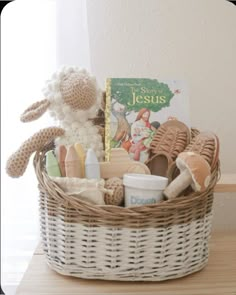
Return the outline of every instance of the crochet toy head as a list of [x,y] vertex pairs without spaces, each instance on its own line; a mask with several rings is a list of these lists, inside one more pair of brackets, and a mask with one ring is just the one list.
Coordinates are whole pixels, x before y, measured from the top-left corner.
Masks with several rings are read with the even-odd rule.
[[76,143],[80,143],[86,152],[88,148],[93,148],[99,160],[103,160],[103,148],[102,137],[99,133],[99,129],[94,125],[90,119],[94,118],[102,100],[102,92],[97,85],[95,77],[91,76],[86,70],[75,67],[63,67],[54,74],[51,79],[47,81],[43,91],[45,98],[33,104],[25,110],[21,117],[21,122],[29,122],[37,119],[43,115],[48,109],[51,116],[58,122],[60,127],[51,127],[40,130],[22,144],[20,148],[8,159],[6,169],[8,174],[13,177],[19,177],[23,174],[28,164],[29,159],[32,153],[38,150],[40,151],[50,142],[54,140],[56,148],[60,145],[68,146]]
[[51,116],[60,122],[61,125],[66,127],[75,121],[80,122],[84,122],[91,118],[95,117],[96,111],[99,107],[101,102],[102,93],[97,84],[95,77],[91,76],[85,69],[80,69],[77,67],[64,67],[54,73],[51,79],[46,82],[46,85],[43,91],[45,99],[35,103],[25,110],[21,117],[21,122],[29,122],[38,119],[48,109]]

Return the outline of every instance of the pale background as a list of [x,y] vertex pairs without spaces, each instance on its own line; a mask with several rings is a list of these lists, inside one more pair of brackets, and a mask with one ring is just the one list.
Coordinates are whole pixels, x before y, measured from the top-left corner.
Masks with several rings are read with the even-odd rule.
[[[106,0],[93,1],[87,0],[89,40],[91,55],[91,70],[98,78],[102,86],[106,77],[159,77],[163,79],[185,79],[189,88],[190,102],[190,112],[192,125],[202,130],[211,130],[219,136],[221,144],[220,158],[221,162],[221,169],[223,173],[236,173],[236,123],[235,119],[236,109],[236,60],[234,56],[236,49],[236,6],[225,0],[130,0],[126,1]],[[216,194],[215,203],[214,229],[236,229],[235,211],[236,207],[236,193],[229,194]]]
[[[235,121],[236,105],[236,61],[234,57],[236,50],[236,7],[225,0],[96,0],[16,0],[9,4],[1,16],[2,83],[1,134],[2,139],[1,164],[2,193],[1,208],[1,222],[2,238],[1,242],[2,270],[2,283],[7,294],[12,294],[23,273],[38,242],[38,202],[37,183],[31,162],[24,176],[17,180],[9,178],[5,173],[5,163],[7,158],[19,145],[24,140],[41,128],[52,125],[50,118],[45,115],[36,122],[25,124],[19,123],[19,115],[33,102],[42,99],[41,92],[45,80],[49,78],[56,67],[65,64],[73,64],[85,67],[96,75],[102,88],[106,77],[152,77],[166,79],[185,79],[189,89],[191,117],[192,125],[202,130],[212,130],[219,136],[221,144],[221,168],[223,173],[236,173],[236,125]],[[235,210],[236,206],[236,193],[215,194],[213,230],[236,230]]]

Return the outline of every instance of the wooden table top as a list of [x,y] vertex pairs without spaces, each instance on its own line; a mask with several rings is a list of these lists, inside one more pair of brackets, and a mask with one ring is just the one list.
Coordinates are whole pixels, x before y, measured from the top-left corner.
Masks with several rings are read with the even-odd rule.
[[236,174],[222,174],[219,181],[218,182],[215,187],[214,191],[217,192],[236,192]]
[[96,280],[88,280],[62,276],[58,274],[49,268],[46,263],[41,248],[37,248],[30,264],[16,293],[18,295],[73,295],[77,294],[96,295],[106,294],[121,295],[141,294],[150,295],[158,294],[165,295],[199,295],[203,294],[236,295],[236,232],[218,232],[212,234],[210,245],[210,255],[208,265],[202,270],[196,273],[183,278],[160,282],[123,282]]

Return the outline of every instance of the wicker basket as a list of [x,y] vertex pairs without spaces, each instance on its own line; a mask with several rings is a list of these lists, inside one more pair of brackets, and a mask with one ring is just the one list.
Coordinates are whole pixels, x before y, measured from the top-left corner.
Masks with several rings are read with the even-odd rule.
[[151,205],[129,208],[125,208],[113,206],[96,206],[67,195],[49,178],[43,167],[44,152],[39,152],[35,155],[34,164],[39,183],[40,199],[41,231],[43,246],[47,261],[51,268],[61,274],[90,279],[98,279],[132,281],[158,281],[181,277],[200,270],[208,263],[208,243],[210,236],[212,215],[213,189],[218,179],[219,165],[215,168],[209,188],[203,193],[194,193],[187,197],[183,196],[173,200]]

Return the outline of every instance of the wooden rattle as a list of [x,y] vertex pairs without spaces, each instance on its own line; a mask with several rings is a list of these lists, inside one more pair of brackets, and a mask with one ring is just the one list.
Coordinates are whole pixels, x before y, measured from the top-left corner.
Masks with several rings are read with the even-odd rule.
[[122,204],[124,200],[124,192],[123,183],[122,179],[121,179],[117,177],[111,177],[113,178],[109,178],[105,183],[105,188],[111,190],[113,190],[113,194],[112,195],[106,194],[104,196],[104,200],[107,206],[108,205],[113,205],[118,206],[122,205]]

